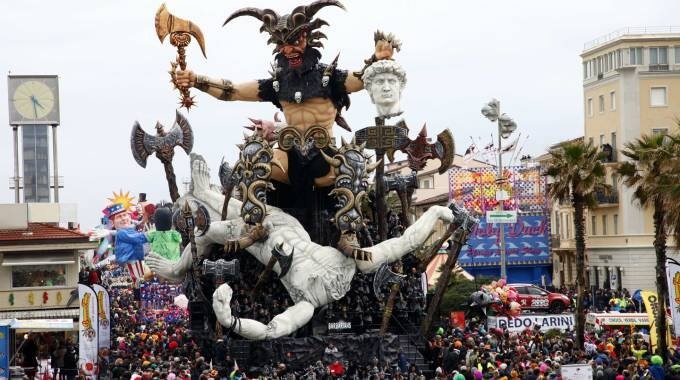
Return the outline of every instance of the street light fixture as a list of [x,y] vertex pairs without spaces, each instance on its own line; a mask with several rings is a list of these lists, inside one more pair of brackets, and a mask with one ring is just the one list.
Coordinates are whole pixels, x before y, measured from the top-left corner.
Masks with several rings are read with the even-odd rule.
[[[510,137],[512,133],[516,130],[517,126],[516,122],[508,115],[500,112],[500,101],[494,98],[481,108],[482,115],[492,122],[497,122],[498,130],[498,164],[497,183],[499,187],[496,197],[498,201],[498,211],[504,211],[504,201],[506,197],[505,192],[500,190],[500,186],[507,180],[503,177],[503,173],[501,145],[502,139],[506,139]],[[507,279],[506,257],[505,234],[505,230],[504,223],[499,223],[500,237],[500,244],[501,278]]]

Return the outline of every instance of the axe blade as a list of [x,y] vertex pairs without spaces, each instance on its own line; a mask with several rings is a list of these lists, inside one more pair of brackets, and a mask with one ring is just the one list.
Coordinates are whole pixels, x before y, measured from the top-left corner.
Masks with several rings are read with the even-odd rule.
[[158,37],[161,43],[162,43],[167,36],[172,33],[187,33],[193,36],[197,40],[203,54],[206,58],[204,37],[199,27],[190,21],[172,15],[167,9],[167,8],[164,2],[158,10],[155,16],[155,26]]
[[145,132],[136,120],[133,126],[131,135],[130,139],[131,149],[133,156],[135,160],[141,167],[145,168],[147,159],[148,156],[154,152],[148,149],[149,142],[154,138]]
[[285,255],[283,249],[283,244],[275,245],[275,246],[272,250],[272,254],[276,259],[279,264],[281,270],[279,274],[279,278],[283,278],[288,272],[291,267],[293,259],[294,253],[294,247],[289,255]]
[[174,136],[174,140],[176,141],[176,145],[181,147],[187,155],[190,154],[193,148],[194,141],[194,137],[192,128],[185,116],[177,110],[176,113],[176,119],[172,129],[169,134]]
[[443,131],[437,135],[437,143],[435,143],[435,150],[436,154],[440,160],[441,164],[438,170],[439,174],[443,174],[450,168],[453,163],[454,158],[455,154],[455,143],[451,132],[448,128]]
[[382,301],[383,297],[380,291],[383,286],[390,284],[401,284],[406,276],[396,273],[392,271],[387,263],[383,263],[376,272],[374,276],[373,282],[373,286],[374,294],[379,301]]

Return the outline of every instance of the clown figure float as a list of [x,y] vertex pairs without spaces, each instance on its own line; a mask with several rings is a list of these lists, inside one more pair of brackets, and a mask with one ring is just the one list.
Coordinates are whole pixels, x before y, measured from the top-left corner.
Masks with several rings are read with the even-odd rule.
[[114,254],[97,264],[97,267],[101,267],[114,261],[127,269],[132,278],[133,282],[137,283],[143,280],[144,273],[144,269],[142,261],[144,260],[144,244],[148,242],[146,234],[138,231],[133,223],[130,211],[121,203],[116,203],[105,208],[104,212],[113,226],[113,230],[96,230],[92,235],[97,238],[107,238],[114,237]]

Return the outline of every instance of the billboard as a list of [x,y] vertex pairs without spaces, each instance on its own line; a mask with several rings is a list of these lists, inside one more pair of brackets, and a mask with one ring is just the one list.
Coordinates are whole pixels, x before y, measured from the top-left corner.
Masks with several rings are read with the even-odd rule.
[[500,265],[500,235],[501,227],[504,227],[504,234],[506,250],[506,260],[507,264],[524,265],[547,264],[551,263],[550,244],[550,218],[548,213],[541,215],[519,215],[515,224],[497,224],[487,223],[485,217],[481,217],[479,223],[468,237],[468,244],[462,248],[458,262],[462,267],[471,266],[495,266]]
[[501,184],[497,183],[498,174],[495,167],[484,167],[482,168],[453,168],[449,170],[449,200],[462,205],[469,211],[477,216],[482,216],[488,211],[496,210],[498,205],[496,198],[496,192],[501,189],[507,193],[508,199],[504,201],[504,210],[516,210],[520,213],[545,213],[549,208],[546,187],[546,177],[541,175],[539,168],[515,167],[504,168],[503,177],[507,180]]
[[575,323],[573,314],[558,314],[544,315],[522,314],[517,317],[510,318],[503,316],[490,316],[487,321],[489,329],[496,328],[506,329],[512,332],[521,332],[527,329],[532,329],[536,326],[539,326],[541,331],[545,332],[552,329],[558,329],[563,331],[573,329]]

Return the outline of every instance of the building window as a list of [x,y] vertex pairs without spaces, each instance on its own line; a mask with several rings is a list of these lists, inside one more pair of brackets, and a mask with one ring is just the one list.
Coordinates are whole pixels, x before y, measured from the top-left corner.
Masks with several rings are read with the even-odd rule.
[[640,47],[636,48],[629,48],[629,64],[632,65],[642,65],[644,61],[643,58],[643,49]]
[[605,111],[605,102],[604,95],[599,95],[598,99],[599,103],[599,112],[602,113]]
[[600,147],[605,144],[604,135],[605,134],[600,134],[599,139],[599,143]]
[[587,101],[587,108],[588,116],[592,117],[593,115],[593,100],[592,98],[588,98]]
[[675,46],[675,62],[676,64],[680,64],[680,46]]
[[650,106],[654,107],[663,106],[667,105],[667,87],[652,87],[650,91]]
[[649,66],[650,64],[650,70],[668,70],[668,54],[667,47],[650,47],[649,49],[650,61]]
[[602,218],[602,235],[607,235],[607,215],[603,215]]
[[567,233],[566,238],[569,239],[571,238],[571,225],[572,227],[571,217],[568,213],[567,216],[566,221],[567,219],[566,228],[567,226],[566,231]]
[[668,129],[666,128],[653,128],[652,130],[652,134],[653,136],[660,135],[667,135],[668,133]]
[[591,216],[591,235],[597,235],[596,222],[596,216]]
[[613,174],[612,177],[612,191],[615,192],[617,188],[618,182],[618,176]]
[[423,189],[431,189],[431,183],[429,179],[424,179],[422,180],[421,181],[420,188]]
[[610,142],[613,149],[616,149],[617,140],[616,137],[616,132],[611,132],[611,140]]
[[25,266],[12,266],[12,288],[46,287],[53,287],[66,286],[65,265],[61,264],[56,265],[49,265],[33,266],[29,265]]
[[616,109],[616,95],[614,91],[611,91],[610,94],[610,110],[612,110],[612,111]]
[[620,49],[616,51],[616,61],[617,67],[621,67],[622,63],[621,62],[621,51]]
[[590,145],[592,146],[594,142],[593,137],[589,137],[589,145]]
[[618,235],[618,214],[614,214],[613,217],[613,229],[614,235]]

